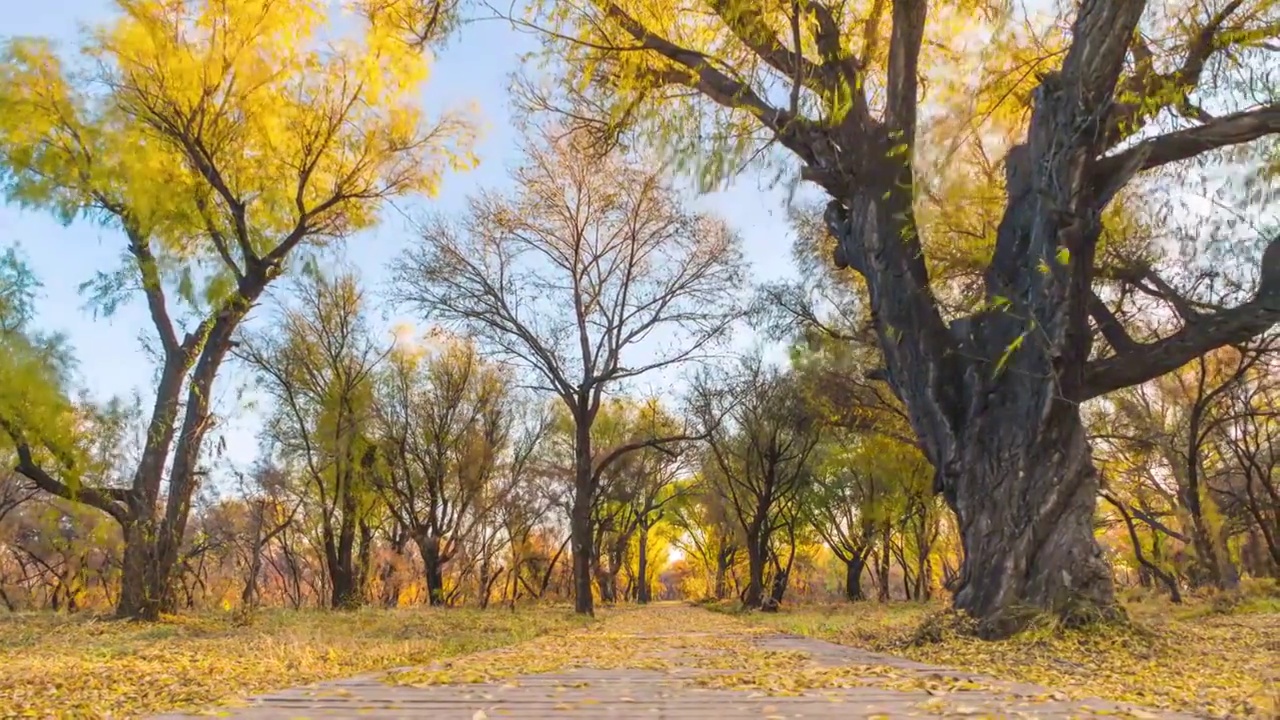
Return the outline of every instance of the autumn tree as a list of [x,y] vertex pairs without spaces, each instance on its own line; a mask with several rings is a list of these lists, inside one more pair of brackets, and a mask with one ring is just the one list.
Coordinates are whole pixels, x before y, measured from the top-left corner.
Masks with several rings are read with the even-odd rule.
[[705,596],[719,600],[725,599],[729,592],[730,574],[741,552],[741,539],[735,529],[731,512],[725,499],[705,473],[696,477],[670,506],[669,524],[672,544],[699,565],[706,579]]
[[365,314],[364,298],[352,273],[329,278],[313,275],[294,283],[293,303],[277,309],[274,328],[245,336],[234,352],[255,371],[261,387],[275,403],[264,436],[286,469],[304,475],[318,524],[331,591],[330,606],[346,609],[361,604],[373,537],[372,511],[377,500],[374,480],[377,470],[373,415],[374,379],[390,348],[374,339]]
[[737,238],[722,222],[689,209],[659,169],[620,155],[598,160],[580,151],[578,136],[571,134],[528,144],[514,178],[517,186],[513,195],[479,194],[461,218],[432,220],[424,229],[422,241],[395,264],[396,293],[426,317],[469,331],[490,353],[528,368],[538,388],[560,399],[574,426],[571,527],[577,611],[592,613],[591,570],[591,511],[602,473],[627,453],[678,439],[683,435],[637,437],[600,452],[593,448],[592,429],[608,389],[697,359],[725,335],[735,314],[736,294],[744,275]]
[[381,461],[378,484],[396,521],[404,525],[421,552],[429,601],[434,606],[444,604],[443,566],[452,560],[465,538],[503,494],[495,485],[500,479],[510,442],[514,398],[509,380],[504,371],[481,358],[470,340],[444,338],[435,351],[416,352],[409,348],[395,350],[379,376],[375,407]]
[[235,540],[245,572],[240,598],[242,607],[255,609],[261,602],[260,585],[264,567],[264,555],[273,541],[288,529],[298,515],[302,505],[302,500],[286,497],[287,476],[278,468],[266,463],[261,463],[249,474],[239,474],[239,493],[248,509],[249,529]]
[[1242,564],[1256,576],[1280,577],[1280,360],[1274,353],[1260,361],[1256,370],[1234,384],[1224,397],[1226,421],[1221,424],[1214,441],[1217,451],[1228,462],[1228,469],[1214,485],[1214,492],[1224,511],[1238,518],[1248,538],[1241,551]]
[[[1277,19],[1270,1],[1089,0],[1064,6],[1062,19],[1027,16],[1019,4],[981,1],[869,0],[849,4],[815,0],[770,6],[710,0],[692,9],[621,0],[541,4],[547,48],[568,68],[557,105],[609,139],[629,129],[686,159],[708,180],[723,176],[771,146],[785,149],[804,179],[828,194],[827,224],[838,240],[833,261],[862,277],[889,382],[902,399],[936,474],[935,486],[958,516],[965,557],[955,605],[982,620],[981,632],[999,636],[1017,627],[1013,606],[1033,606],[1071,617],[1106,617],[1116,612],[1111,575],[1091,530],[1098,482],[1078,410],[1081,402],[1159,376],[1216,347],[1245,340],[1280,320],[1280,243],[1271,243],[1254,296],[1238,306],[1200,311],[1166,336],[1135,339],[1116,324],[1095,289],[1103,215],[1121,192],[1168,166],[1271,136],[1280,129],[1273,89],[1249,81],[1270,50],[1260,43]],[[980,306],[945,314],[930,269],[922,212],[930,167],[945,167],[949,149],[1011,122],[1019,133],[1012,147],[987,149],[1004,155],[1003,210],[981,231]],[[924,82],[969,112],[950,113],[922,103]],[[978,205],[984,197],[957,184],[951,203]],[[1107,340],[1094,346],[1095,325]],[[1009,74],[1011,63],[1029,70]]]
[[854,461],[835,447],[824,447],[819,452],[819,480],[811,490],[814,495],[805,502],[809,523],[839,561],[845,565],[844,597],[847,601],[866,600],[862,579],[879,538],[880,517],[890,505],[885,500],[894,493],[890,480],[868,463]]
[[[1248,533],[1265,539],[1274,529],[1263,511],[1270,475],[1271,418],[1277,410],[1270,402],[1276,359],[1276,334],[1270,331],[1246,344],[1218,349],[1163,377],[1113,394],[1090,418],[1106,477],[1102,496],[1125,524],[1144,583],[1151,576],[1165,584],[1176,599],[1180,574],[1191,585],[1236,590],[1241,575],[1231,549],[1231,536]],[[1166,544],[1185,548],[1182,567],[1167,567]]]
[[686,477],[692,448],[688,447],[676,449],[668,447],[661,450],[653,449],[642,451],[638,470],[641,478],[630,499],[631,513],[636,517],[636,603],[649,603],[652,599],[652,591],[650,557],[652,540],[656,526],[665,520],[672,504],[679,501],[684,493],[691,489]]
[[765,598],[765,572],[777,531],[791,532],[800,517],[795,507],[813,476],[812,459],[821,437],[822,424],[804,400],[791,375],[765,364],[760,357],[747,357],[731,368],[702,375],[695,386],[695,406],[709,428],[706,444],[709,456],[703,467],[703,478],[719,492],[740,534],[748,559],[748,584],[742,600],[749,607],[761,607]]
[[464,162],[465,125],[453,118],[429,125],[417,101],[427,71],[424,56],[403,40],[406,3],[389,0],[361,5],[364,17],[341,42],[331,42],[328,5],[314,0],[173,3],[156,0],[119,0],[119,14],[87,35],[78,57],[59,55],[45,39],[6,40],[0,82],[0,167],[8,199],[70,220],[86,216],[118,230],[124,250],[121,266],[103,269],[90,285],[107,311],[135,292],[144,297],[153,325],[161,362],[143,455],[125,486],[94,487],[78,482],[74,458],[49,437],[6,417],[6,431],[19,450],[19,469],[48,492],[91,505],[116,518],[127,539],[119,614],[153,619],[167,603],[170,578],[187,526],[192,498],[206,471],[200,464],[204,437],[217,422],[212,409],[213,385],[238,328],[273,280],[289,270],[295,256],[372,226],[386,199],[433,191],[446,167]]

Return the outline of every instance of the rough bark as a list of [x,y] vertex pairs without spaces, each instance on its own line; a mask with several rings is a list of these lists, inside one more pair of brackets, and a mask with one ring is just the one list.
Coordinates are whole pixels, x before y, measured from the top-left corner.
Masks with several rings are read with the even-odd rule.
[[[657,82],[684,86],[714,103],[748,113],[803,162],[802,177],[823,187],[832,198],[826,221],[837,241],[835,262],[863,276],[889,383],[905,405],[919,442],[936,469],[935,485],[958,517],[965,556],[955,603],[981,620],[983,633],[1008,633],[1025,607],[1079,619],[1117,616],[1111,578],[1090,529],[1098,482],[1076,408],[1085,400],[1159,376],[1214,348],[1248,339],[1280,321],[1280,241],[1267,249],[1258,296],[1240,306],[1204,314],[1163,339],[1140,343],[1110,329],[1111,354],[1094,353],[1090,313],[1101,212],[1137,173],[1280,132],[1280,106],[1272,105],[1210,119],[1194,128],[1155,136],[1113,153],[1122,136],[1138,132],[1148,118],[1176,102],[1177,92],[1134,103],[1118,91],[1146,0],[1081,0],[1060,69],[1041,75],[1025,140],[1006,158],[1006,208],[985,280],[988,309],[945,323],[934,295],[914,215],[914,146],[917,133],[918,65],[929,4],[926,0],[894,0],[891,12],[882,118],[871,116],[865,91],[842,93],[839,88],[864,88],[865,59],[846,47],[843,31],[826,3],[809,3],[817,23],[808,31],[825,62],[809,73],[808,59],[771,51],[765,63],[802,84],[815,83],[847,105],[814,119],[772,104],[729,67],[705,62],[705,55],[674,43],[613,3],[599,2],[603,17],[647,51],[665,59]],[[1214,35],[1240,3],[1231,3],[1205,27],[1178,76],[1194,85],[1208,56],[1232,44]],[[762,49],[787,47],[743,16],[723,14],[721,20]],[[1164,80],[1140,69],[1125,82],[1141,90]]]
[[[1026,438],[1018,423],[1001,423],[1000,429],[973,441],[990,445],[971,448],[953,496],[965,553],[955,605],[992,623],[986,630],[996,636],[1015,630],[1024,606],[1053,609],[1069,617],[1087,618],[1089,613],[1106,610],[1114,605],[1110,570],[1093,535],[1093,517],[1098,484],[1082,426],[1074,407],[1064,403],[1047,415],[1058,422],[1043,426],[1037,438]],[[1011,486],[1018,490],[997,492],[993,488]]]
[[430,606],[443,606],[445,602],[443,574],[444,561],[442,556],[440,539],[428,533],[421,533],[415,537],[424,565],[424,579],[426,586],[428,602]]
[[722,600],[729,596],[728,577],[736,552],[735,548],[722,548],[717,551],[713,591],[716,600]]
[[330,581],[330,607],[335,609],[352,610],[363,604],[363,586],[361,582],[361,572],[357,562],[356,545],[356,505],[354,495],[347,493],[342,505],[341,515],[335,526],[334,519],[327,514],[322,517],[322,537],[324,545],[326,564]]
[[646,604],[652,601],[651,588],[648,576],[648,539],[650,528],[646,525],[642,525],[639,530],[637,553],[637,584],[636,599],[639,604]]
[[748,568],[748,581],[742,598],[743,606],[750,608],[757,608],[762,607],[764,600],[764,577],[767,551],[760,537],[760,530],[749,528],[747,540]]
[[575,446],[575,494],[571,514],[570,530],[573,565],[574,598],[576,614],[594,615],[594,601],[592,585],[592,572],[594,561],[594,541],[591,515],[595,492],[595,479],[592,466],[590,434],[590,425],[579,421]]
[[866,599],[862,584],[862,576],[866,563],[866,554],[858,554],[846,561],[846,570],[844,592],[845,600],[852,602],[862,601]]

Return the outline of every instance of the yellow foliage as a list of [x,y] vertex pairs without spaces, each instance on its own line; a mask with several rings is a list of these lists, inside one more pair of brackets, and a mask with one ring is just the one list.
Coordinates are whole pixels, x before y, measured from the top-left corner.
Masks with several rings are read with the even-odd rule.
[[464,117],[449,114],[430,124],[419,102],[429,67],[425,54],[405,43],[385,13],[369,15],[348,34],[335,33],[330,3],[319,0],[117,0],[119,14],[87,32],[77,57],[61,57],[47,40],[17,37],[0,48],[0,164],[6,165],[8,197],[24,204],[52,209],[67,219],[84,212],[106,213],[144,243],[159,242],[154,252],[164,268],[193,260],[211,262],[225,292],[227,273],[249,253],[265,257],[278,248],[281,257],[303,240],[318,242],[347,235],[375,224],[384,199],[435,191],[445,170],[472,166],[472,129]]

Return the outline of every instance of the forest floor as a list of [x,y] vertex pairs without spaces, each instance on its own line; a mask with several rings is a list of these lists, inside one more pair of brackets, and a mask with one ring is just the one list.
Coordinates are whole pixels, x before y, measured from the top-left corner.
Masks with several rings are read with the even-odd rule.
[[[1280,718],[1280,594],[1273,589],[1229,602],[1221,598],[1193,599],[1181,606],[1160,598],[1132,596],[1126,603],[1131,626],[1067,631],[1045,623],[1004,642],[984,642],[964,633],[964,621],[945,611],[941,604],[867,602],[839,605],[786,607],[778,613],[752,613],[738,617],[763,627],[1004,679],[1044,685],[1073,698],[1094,697],[1215,717],[1253,717]],[[735,612],[725,603],[713,609]]]
[[[1280,668],[1280,609],[1267,603],[1172,606],[1149,602],[1131,606],[1134,628],[1067,633],[1044,627],[1003,643],[982,643],[955,632],[955,622],[938,622],[937,606],[909,604],[803,607],[774,614],[735,615],[676,604],[604,609],[595,622],[572,617],[565,608],[367,610],[349,613],[271,611],[246,618],[232,613],[175,618],[151,625],[50,615],[0,615],[0,717],[136,717],[173,710],[259,719],[377,716],[478,720],[501,717],[850,717],[961,715],[991,717],[1188,717],[1197,715],[1274,717],[1275,674]],[[909,642],[921,625],[943,629],[933,643]]]
[[[1166,713],[1096,699],[1076,700],[1039,686],[1008,682],[809,638],[781,634],[732,617],[677,603],[605,611],[603,621],[569,633],[549,633],[526,643],[416,667],[287,689],[207,711],[219,716],[261,720],[332,717],[429,718],[436,720],[484,720],[500,718],[588,718],[698,720],[885,718],[936,716],[1059,718],[1111,717],[1189,719],[1193,715]],[[199,715],[170,713],[155,720],[187,720]]]
[[529,640],[542,634],[580,628],[589,622],[573,616],[569,608],[532,608],[487,610],[406,608],[395,610],[368,609],[349,613],[273,610],[247,616],[231,612],[165,618],[161,623],[145,624],[95,618],[87,613],[72,616],[43,613],[0,615],[0,718],[21,717],[49,718],[136,717],[176,708],[205,706],[275,689],[398,666],[416,665]]

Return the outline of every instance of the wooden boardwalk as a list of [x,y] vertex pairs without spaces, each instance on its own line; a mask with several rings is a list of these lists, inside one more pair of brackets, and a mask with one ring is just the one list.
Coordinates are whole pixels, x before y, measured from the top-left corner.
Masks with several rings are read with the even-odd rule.
[[285,690],[254,698],[239,706],[212,709],[195,714],[166,714],[160,718],[228,717],[273,720],[312,718],[417,718],[447,720],[486,720],[492,718],[593,718],[662,719],[976,717],[1003,718],[1085,718],[1089,717],[1186,718],[1195,716],[1153,712],[1103,701],[1073,701],[1044,689],[957,672],[811,639],[765,632],[702,610],[677,606],[660,606],[624,614],[618,622],[606,621],[604,627],[467,657],[431,668],[397,670]]

